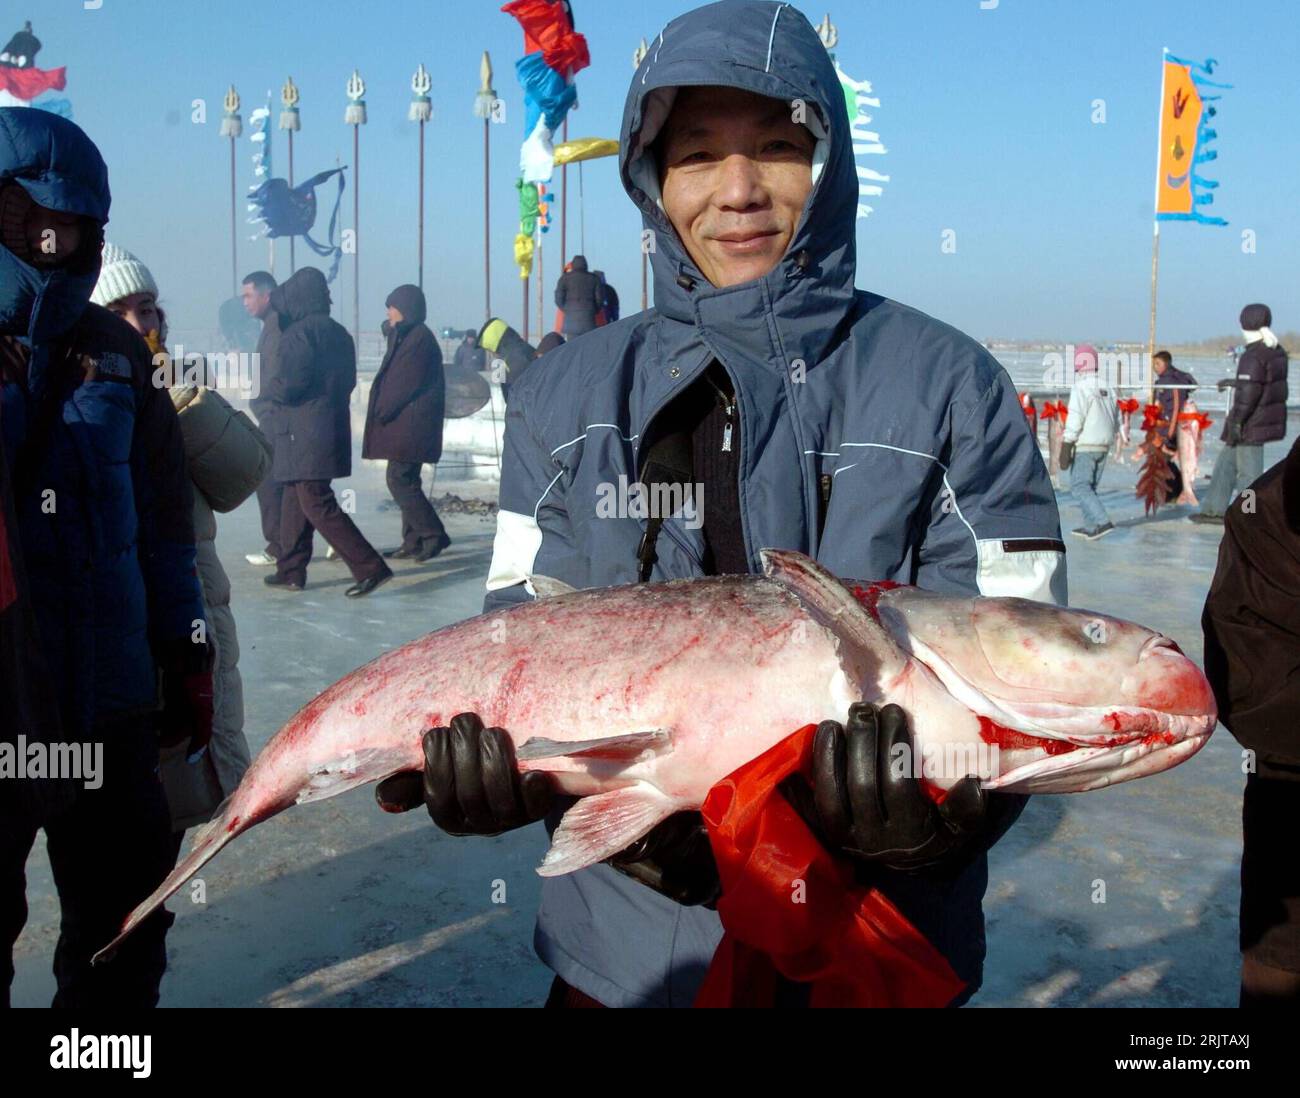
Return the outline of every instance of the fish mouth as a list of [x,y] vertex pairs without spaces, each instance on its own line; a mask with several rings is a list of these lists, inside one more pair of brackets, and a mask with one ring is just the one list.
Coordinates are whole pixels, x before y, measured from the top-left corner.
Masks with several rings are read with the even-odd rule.
[[[982,740],[1004,752],[1042,750],[1043,756],[982,781],[984,789],[1011,792],[1082,792],[1168,769],[1199,751],[1217,725],[1215,713],[1175,714],[1142,706],[1068,706],[1058,702],[1012,704],[990,697],[966,681],[946,660],[913,637],[910,653],[939,679],[945,688],[980,720]],[[1165,638],[1155,638],[1142,650],[1173,649],[1177,647]]]
[[1020,766],[981,784],[985,790],[1015,793],[1065,793],[1090,791],[1158,773],[1180,764],[1198,752],[1208,740],[1213,730],[1213,718],[1209,718],[1210,728],[1171,742],[1153,737],[1107,747],[1078,748],[1067,754],[1051,756]]

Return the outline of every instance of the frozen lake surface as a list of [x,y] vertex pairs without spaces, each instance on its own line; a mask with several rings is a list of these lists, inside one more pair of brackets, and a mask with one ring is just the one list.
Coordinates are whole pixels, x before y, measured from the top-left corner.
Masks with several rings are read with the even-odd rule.
[[[207,904],[194,904],[185,889],[168,905],[179,915],[169,938],[170,967],[161,991],[163,1006],[540,1005],[551,976],[532,954],[531,937],[546,835],[539,826],[492,839],[456,839],[438,832],[422,810],[399,818],[381,814],[367,788],[285,814],[245,835],[205,869]],[[1121,1005],[1228,1006],[1236,1003],[1238,962],[1236,938],[1242,775],[1240,749],[1222,728],[1196,758],[1169,773],[1084,796],[1037,796],[991,855],[985,983],[974,1005],[1100,1006]],[[343,599],[347,569],[317,557],[302,595],[267,590],[243,554],[262,548],[255,502],[220,520],[219,550],[232,580],[242,653],[248,737],[255,752],[297,708],[327,685],[383,651],[480,611],[494,528],[489,518],[448,516],[452,548],[428,565],[401,565],[396,580],[360,603]],[[1166,508],[1147,519],[1132,492],[1135,467],[1109,464],[1102,498],[1120,529],[1095,544],[1068,535],[1071,604],[1133,619],[1169,634],[1194,659],[1201,654],[1200,613],[1216,560],[1220,529],[1187,523],[1186,508]],[[57,933],[58,905],[41,837],[28,864],[30,919],[16,949],[15,1005],[46,1005],[54,992],[50,966]],[[400,519],[388,506],[382,466],[357,458],[357,475],[335,487],[355,489],[357,520],[376,546],[396,545]],[[1078,507],[1061,491],[1062,529],[1081,525]],[[1267,447],[1266,467],[1286,455],[1286,442]],[[472,487],[444,486],[462,494],[492,490],[480,482]],[[1218,444],[1210,443],[1203,463],[1208,474]]]

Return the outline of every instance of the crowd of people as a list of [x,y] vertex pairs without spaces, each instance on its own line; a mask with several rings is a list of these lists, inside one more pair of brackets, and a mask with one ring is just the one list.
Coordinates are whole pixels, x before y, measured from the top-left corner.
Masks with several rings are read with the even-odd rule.
[[[836,68],[813,27],[791,6],[734,0],[680,15],[639,67],[624,116],[620,177],[654,237],[655,308],[621,321],[605,280],[577,256],[555,290],[563,335],[536,349],[496,318],[456,353],[457,364],[503,364],[510,405],[486,610],[530,599],[530,577],[544,574],[578,588],[760,571],[762,547],[798,548],[835,573],[947,591],[1066,603],[1066,552],[1051,479],[1007,373],[975,340],[917,311],[855,287],[858,181]],[[0,925],[7,997],[14,944],[26,918],[24,866],[37,830],[44,828],[63,913],[55,961],[58,1005],[147,1006],[158,1002],[170,915],[160,910],[104,965],[88,959],[175,864],[181,836],[248,766],[228,583],[213,549],[214,516],[258,492],[270,587],[302,590],[318,530],[353,573],[348,597],[369,596],[393,571],[339,504],[330,482],[351,473],[356,351],[318,270],[300,269],[282,285],[256,271],[243,284],[245,308],[261,322],[257,425],[202,388],[161,389],[150,381],[167,336],[157,287],[145,264],[102,239],[109,212],[108,171],[94,143],[73,123],[41,111],[0,109],[0,505],[0,664],[7,706],[29,737],[103,741],[113,760],[101,789],[0,782]],[[1300,456],[1258,481],[1262,522],[1230,506],[1231,492],[1260,470],[1261,445],[1285,429],[1285,359],[1258,305],[1241,314],[1249,339],[1204,516],[1227,516],[1228,534],[1206,613],[1207,663],[1226,725],[1260,757],[1247,789],[1242,930],[1244,1003],[1293,1003],[1300,990],[1300,910],[1293,861],[1278,838],[1293,817],[1300,755],[1288,665],[1300,643],[1292,591],[1300,532]],[[952,1003],[966,1002],[983,982],[988,851],[1022,814],[1026,797],[986,793],[970,778],[938,805],[889,759],[912,738],[904,710],[859,705],[818,727],[803,806],[813,833],[929,940],[964,986]],[[548,1006],[690,1005],[724,931],[714,905],[721,887],[699,813],[674,813],[609,861],[544,882],[534,945],[554,976]],[[421,487],[422,465],[440,460],[444,370],[421,290],[405,284],[388,296],[384,359],[370,390],[362,455],[388,462],[388,485],[402,512],[402,541],[389,558],[428,561],[451,543]],[[422,807],[450,834],[494,835],[543,820],[552,831],[570,804],[543,772],[520,773],[508,735],[470,712],[424,734],[424,769],[381,782],[376,797],[389,811]],[[1087,537],[1111,526],[1095,492],[1116,431],[1115,401],[1094,370],[1081,362],[1065,428]],[[601,514],[599,486],[620,480],[702,489],[702,524]],[[767,1001],[806,1005],[809,986],[778,977]],[[1276,646],[1278,677],[1262,684],[1253,653],[1263,642]],[[204,462],[214,416],[232,439],[214,468]],[[1167,391],[1165,445],[1173,447],[1184,391]],[[808,104],[805,121],[770,96],[775,88]]]
[[[1263,473],[1263,444],[1284,439],[1287,427],[1288,355],[1271,329],[1272,315],[1268,306],[1256,303],[1246,306],[1238,317],[1245,346],[1237,359],[1235,376],[1217,381],[1217,389],[1232,392],[1221,435],[1222,442],[1204,502],[1187,518],[1196,524],[1223,525],[1227,506]],[[1086,343],[1076,348],[1073,380],[1059,441],[1048,434],[1052,463],[1070,474],[1070,491],[1081,510],[1084,524],[1071,532],[1076,536],[1094,541],[1116,530],[1098,492],[1109,454],[1120,453],[1127,439],[1118,391],[1100,374],[1098,352]],[[1137,451],[1158,447],[1169,470],[1164,500],[1198,507],[1195,484],[1198,477],[1203,417],[1193,396],[1199,384],[1194,376],[1174,366],[1172,353],[1162,350],[1152,357],[1153,432]]]

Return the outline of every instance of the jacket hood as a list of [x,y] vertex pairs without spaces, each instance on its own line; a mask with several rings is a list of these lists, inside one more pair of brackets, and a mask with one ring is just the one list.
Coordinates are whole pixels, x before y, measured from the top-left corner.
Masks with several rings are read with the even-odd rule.
[[97,227],[84,235],[79,256],[69,266],[51,271],[38,269],[4,247],[0,247],[0,330],[39,343],[63,334],[82,316],[98,278],[104,229],[111,202],[106,166],[96,146],[76,124],[43,110],[28,108],[0,108],[0,188],[15,181],[33,202],[48,209],[81,215]]
[[424,323],[427,316],[427,308],[425,296],[419,288],[412,284],[405,284],[392,291],[386,300],[386,306],[398,309],[403,317],[403,324],[412,325]]
[[298,271],[269,294],[270,307],[289,323],[296,322],[309,316],[321,314],[328,316],[330,312],[331,299],[326,278],[319,269],[308,267]]
[[575,272],[588,272],[588,263],[584,255],[575,255],[571,262],[571,269]]
[[[644,228],[653,234],[654,304],[662,315],[695,325],[706,338],[724,331],[727,341],[759,357],[803,358],[809,366],[820,360],[855,300],[857,184],[845,98],[831,58],[810,22],[791,4],[755,0],[725,0],[689,12],[669,23],[653,43],[633,78],[624,113],[620,145],[620,174],[627,193],[642,212]],[[672,106],[676,88],[690,86],[734,87],[791,103],[799,99],[809,107],[807,123],[818,140],[813,166],[815,181],[799,226],[782,261],[763,278],[724,289],[712,287],[685,250],[660,203],[657,168],[646,148],[658,136]],[[775,334],[755,318],[765,312],[775,321]]]

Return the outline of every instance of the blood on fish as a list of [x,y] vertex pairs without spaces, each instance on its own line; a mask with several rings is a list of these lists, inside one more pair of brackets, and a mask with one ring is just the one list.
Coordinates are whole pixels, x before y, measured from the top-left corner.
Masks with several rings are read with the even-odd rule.
[[861,584],[854,584],[850,589],[852,593],[869,613],[878,620],[878,600],[884,592],[900,588],[908,585],[892,581],[877,581],[864,588]]
[[1002,750],[1017,750],[1040,749],[1050,756],[1060,755],[1077,750],[1079,745],[1064,741],[1047,739],[1029,735],[999,724],[987,717],[982,715],[978,717],[981,737],[985,743],[998,746]]

